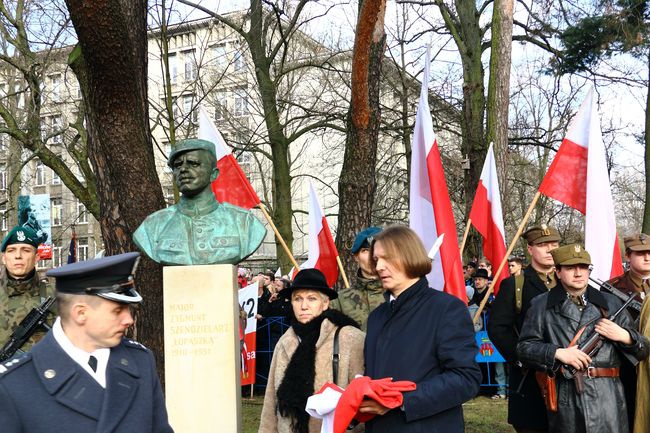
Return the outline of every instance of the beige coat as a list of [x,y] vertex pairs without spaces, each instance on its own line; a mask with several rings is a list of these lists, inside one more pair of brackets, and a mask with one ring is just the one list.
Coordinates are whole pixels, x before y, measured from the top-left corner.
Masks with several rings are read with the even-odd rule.
[[[291,433],[291,419],[279,416],[276,409],[276,395],[289,362],[299,343],[298,338],[293,329],[289,328],[281,338],[276,345],[271,363],[259,428],[259,433]],[[342,387],[346,387],[356,374],[363,374],[364,370],[363,350],[365,334],[358,329],[351,326],[344,326],[339,333],[339,352],[340,358],[338,380],[337,384]],[[321,325],[320,335],[316,345],[316,360],[314,384],[314,392],[318,391],[325,382],[332,382],[332,365],[333,343],[336,326],[326,318]],[[311,418],[309,424],[309,433],[319,433],[321,428],[321,420]]]
[[[650,359],[647,358],[639,362],[637,369],[637,384],[636,407],[634,423],[634,433],[650,433]],[[643,304],[642,311],[640,316],[639,331],[648,338],[650,338],[650,303],[647,299]]]

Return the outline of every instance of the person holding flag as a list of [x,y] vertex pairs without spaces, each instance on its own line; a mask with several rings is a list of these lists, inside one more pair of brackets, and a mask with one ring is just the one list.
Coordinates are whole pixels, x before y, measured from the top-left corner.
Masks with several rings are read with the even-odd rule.
[[546,293],[556,285],[553,270],[553,259],[550,252],[559,247],[560,235],[554,227],[543,225],[529,228],[523,235],[528,244],[528,251],[531,257],[531,263],[519,277],[512,276],[502,281],[497,295],[491,306],[490,319],[488,323],[488,334],[492,342],[510,365],[508,384],[510,390],[508,405],[508,421],[518,433],[541,433],[547,431],[546,409],[533,373],[523,369],[516,355],[517,340],[532,299],[540,294]]

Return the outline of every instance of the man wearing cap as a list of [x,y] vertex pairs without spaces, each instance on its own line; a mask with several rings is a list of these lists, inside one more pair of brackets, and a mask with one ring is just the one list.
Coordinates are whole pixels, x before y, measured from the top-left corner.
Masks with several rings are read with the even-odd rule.
[[[526,365],[536,370],[554,374],[557,392],[557,411],[548,411],[549,433],[594,432],[613,432],[624,433],[629,431],[623,387],[619,377],[620,364],[627,359],[635,364],[648,356],[650,342],[636,330],[630,314],[625,310],[612,321],[607,319],[621,308],[622,302],[617,298],[588,286],[591,258],[588,252],[577,243],[553,250],[552,254],[559,284],[548,292],[533,299],[522,329],[517,349],[518,358]],[[603,337],[601,348],[590,356],[578,348],[596,332]],[[571,368],[577,370],[574,376],[569,373]]]
[[[39,275],[35,268],[38,260],[37,248],[39,244],[39,238],[36,232],[29,227],[17,226],[10,230],[4,239],[0,248],[3,266],[0,272],[0,346],[8,341],[13,331],[31,310],[39,306],[48,295],[46,280]],[[43,332],[39,329],[21,349],[26,350],[42,337]]]
[[332,308],[337,309],[352,318],[360,324],[363,331],[366,332],[368,314],[385,301],[383,294],[384,292],[380,281],[372,266],[370,258],[370,244],[375,236],[383,230],[379,227],[368,227],[357,234],[351,250],[354,258],[358,265],[356,284],[349,288],[345,288],[339,291],[338,299],[332,301]]
[[152,353],[141,344],[124,338],[126,331],[134,323],[130,307],[143,301],[135,288],[133,275],[140,253],[127,253],[68,265],[49,271],[47,275],[56,279],[56,297],[59,315],[50,332],[27,353],[21,357],[0,365],[0,424],[3,433],[77,433],[81,432],[144,433],[171,433],[163,396]]
[[553,269],[554,265],[551,251],[558,248],[561,238],[558,231],[550,226],[542,225],[529,228],[522,236],[527,241],[527,248],[531,258],[531,263],[519,277],[509,277],[501,282],[497,295],[492,305],[488,325],[488,333],[491,340],[509,364],[510,370],[508,381],[509,390],[508,413],[508,422],[520,433],[539,433],[547,431],[546,409],[533,373],[522,368],[516,354],[516,349],[519,333],[533,298],[544,293],[556,285]]
[[[628,294],[638,293],[638,300],[642,302],[645,297],[650,291],[650,251],[650,237],[643,233],[638,233],[624,238],[625,250],[625,258],[629,266],[628,270],[621,275],[614,278],[609,281],[613,286]],[[637,389],[636,385],[637,379],[637,371],[630,364],[626,363],[621,366],[621,379],[624,385],[628,412],[628,418],[631,427],[633,426]],[[630,309],[631,317],[636,320],[640,314]]]
[[153,213],[147,217],[134,233],[133,239],[140,249],[157,262],[169,265],[236,264],[252,254],[260,245],[266,233],[265,227],[250,211],[227,203],[218,203],[211,188],[211,183],[219,176],[214,143],[205,140],[191,139],[179,141],[170,154],[167,164],[172,168],[176,184],[182,195],[178,203]]

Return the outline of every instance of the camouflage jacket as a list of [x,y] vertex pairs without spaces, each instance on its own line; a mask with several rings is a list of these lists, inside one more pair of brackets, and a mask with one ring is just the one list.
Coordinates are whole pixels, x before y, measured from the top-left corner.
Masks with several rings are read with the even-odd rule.
[[[4,266],[0,268],[0,347],[7,342],[13,331],[20,322],[33,308],[38,307],[47,296],[52,294],[50,289],[47,284],[47,280],[42,278],[36,271],[31,278],[23,280],[15,280],[8,277]],[[41,339],[45,333],[45,330],[38,330],[26,345],[21,348],[26,351],[35,343]],[[54,315],[50,315],[48,323],[52,324]]]
[[359,269],[357,272],[357,285],[353,286],[348,289],[344,288],[338,292],[338,298],[332,301],[332,307],[339,310],[359,323],[363,331],[366,331],[368,315],[378,306],[386,301],[383,296],[384,290],[381,285],[381,281],[377,279],[368,279],[364,278]]

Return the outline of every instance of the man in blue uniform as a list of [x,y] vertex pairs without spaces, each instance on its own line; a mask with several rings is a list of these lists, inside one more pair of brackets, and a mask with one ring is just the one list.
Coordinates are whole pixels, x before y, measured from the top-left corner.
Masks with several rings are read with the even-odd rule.
[[56,296],[59,315],[50,332],[25,355],[0,365],[0,424],[2,433],[78,433],[82,432],[141,433],[173,433],[168,421],[163,396],[152,353],[141,344],[124,338],[126,331],[134,323],[130,307],[143,301],[135,288],[133,276],[140,253],[127,253],[84,262],[76,263],[49,271],[47,275],[56,279]]

